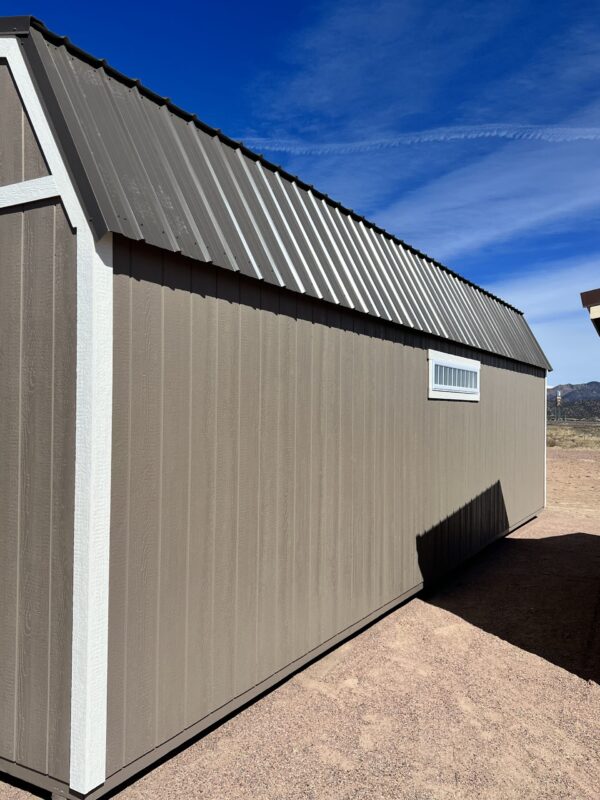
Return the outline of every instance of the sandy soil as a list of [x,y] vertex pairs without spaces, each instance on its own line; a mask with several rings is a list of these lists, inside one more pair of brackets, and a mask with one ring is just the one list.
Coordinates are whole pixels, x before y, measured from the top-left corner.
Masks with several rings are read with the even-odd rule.
[[[428,596],[414,599],[120,792],[117,800],[187,798],[218,800],[376,799],[442,800],[463,798],[488,800],[599,799],[600,785],[600,451],[566,450],[548,450],[549,507],[543,516],[488,549]],[[0,784],[0,800],[25,800],[29,795],[18,785]]]

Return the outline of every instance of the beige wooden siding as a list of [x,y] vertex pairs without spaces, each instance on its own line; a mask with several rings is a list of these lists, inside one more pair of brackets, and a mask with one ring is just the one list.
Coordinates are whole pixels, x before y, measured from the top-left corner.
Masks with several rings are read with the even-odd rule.
[[474,551],[506,529],[541,509],[544,495],[544,372],[482,355],[481,402],[469,403],[427,400],[427,346],[477,358],[471,349],[446,343],[139,244],[116,239],[114,306],[115,357],[110,609],[108,773],[133,761],[374,611]]
[[45,204],[23,210],[0,213],[0,685],[0,757],[67,782],[69,773],[73,506],[75,441],[76,243],[60,204]]
[[0,62],[0,186],[7,185],[48,175],[48,170],[27,116],[24,110],[8,66]]

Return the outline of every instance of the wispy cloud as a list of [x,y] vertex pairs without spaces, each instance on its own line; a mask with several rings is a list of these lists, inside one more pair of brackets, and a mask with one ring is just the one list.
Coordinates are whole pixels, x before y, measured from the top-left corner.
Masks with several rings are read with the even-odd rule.
[[584,256],[536,265],[526,274],[495,282],[487,288],[523,310],[533,330],[554,368],[549,381],[553,384],[571,382],[584,382],[600,379],[600,342],[589,321],[587,312],[581,307],[580,292],[597,286],[600,282],[600,251]]
[[379,210],[376,215],[383,225],[424,249],[445,258],[457,259],[490,244],[537,231],[541,235],[552,225],[563,225],[600,208],[600,149],[592,142],[583,142],[575,146],[568,142],[521,142],[508,143],[488,154],[433,179]]
[[339,142],[305,142],[301,140],[292,140],[251,137],[244,142],[250,147],[271,152],[281,152],[297,155],[335,155],[365,152],[412,145],[482,139],[502,139],[526,141],[538,141],[554,143],[584,141],[600,141],[600,127],[579,127],[528,125],[485,124],[481,125],[442,127],[408,133],[402,133],[391,137]]
[[519,5],[515,0],[508,0],[500,6],[488,3],[477,4],[464,0],[443,4],[428,0],[416,4],[391,0],[374,0],[368,4],[358,0],[342,0],[320,6],[308,27],[295,33],[282,45],[278,70],[265,75],[252,90],[263,124],[293,132],[324,129],[371,132],[395,126],[398,120],[426,113],[439,96],[455,87],[454,75],[492,39],[505,31]]

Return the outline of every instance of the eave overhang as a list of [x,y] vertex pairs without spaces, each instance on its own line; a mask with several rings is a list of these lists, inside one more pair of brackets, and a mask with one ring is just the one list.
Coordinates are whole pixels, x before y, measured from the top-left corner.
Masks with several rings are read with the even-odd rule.
[[591,321],[600,337],[600,287],[599,289],[591,290],[581,293],[582,306],[588,309]]

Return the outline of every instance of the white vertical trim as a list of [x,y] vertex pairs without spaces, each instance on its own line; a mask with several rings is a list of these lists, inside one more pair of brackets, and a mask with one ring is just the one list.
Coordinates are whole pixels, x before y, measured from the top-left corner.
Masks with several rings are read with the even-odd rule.
[[37,95],[17,41],[3,36],[0,40],[0,56],[6,59],[54,181],[57,193],[61,198],[70,222],[77,234],[77,362],[75,484],[71,719],[70,788],[82,794],[89,792],[104,782],[106,775],[106,746],[108,619],[112,401],[112,235],[108,234],[100,242],[96,243]]
[[547,425],[548,421],[547,412],[547,373],[546,371],[544,382],[544,409],[545,413],[544,442],[544,474],[543,478],[544,482],[544,502],[543,507],[547,508]]
[[110,512],[112,396],[112,234],[108,234],[95,245],[91,233],[78,234],[77,305],[77,377],[75,515],[71,716],[71,753],[70,786],[84,794],[105,780],[108,635],[108,596]]

